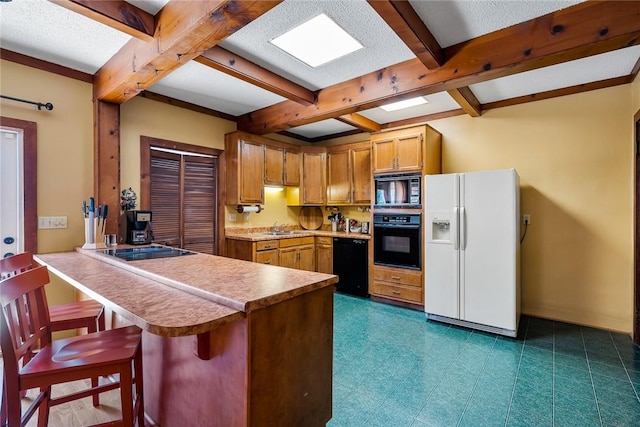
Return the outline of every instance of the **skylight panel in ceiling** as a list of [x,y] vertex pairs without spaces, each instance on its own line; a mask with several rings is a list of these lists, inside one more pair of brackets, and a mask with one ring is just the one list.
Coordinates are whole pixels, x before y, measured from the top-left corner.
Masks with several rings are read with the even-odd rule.
[[314,68],[342,57],[363,48],[363,46],[326,15],[320,14],[314,18],[271,40],[271,43],[303,62]]
[[423,97],[417,97],[413,98],[404,100],[380,106],[380,108],[388,112],[394,111],[425,104],[429,102]]

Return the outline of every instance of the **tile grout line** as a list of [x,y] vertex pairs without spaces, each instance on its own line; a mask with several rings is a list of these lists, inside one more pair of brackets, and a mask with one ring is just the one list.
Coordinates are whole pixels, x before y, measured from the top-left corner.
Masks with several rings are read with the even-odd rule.
[[526,330],[525,330],[523,342],[518,363],[518,367],[515,374],[514,379],[513,387],[509,404],[505,420],[505,427],[507,427],[510,413],[513,402],[513,400],[515,393],[518,376],[521,364],[525,346],[530,324],[531,318],[527,318]]
[[[435,389],[439,386],[442,381],[442,379],[447,372],[448,372],[450,368],[453,364],[453,359],[447,366],[441,376],[437,383],[433,385],[429,392],[426,396],[426,398],[424,402],[421,406],[417,412],[418,416],[422,411],[430,399]],[[416,418],[415,416],[413,424],[417,421],[421,422],[424,420],[420,420],[417,416]],[[447,331],[451,330],[451,325],[449,325],[446,330]]]
[[620,354],[620,352],[617,345],[615,340],[611,334],[611,331],[609,331],[609,335],[616,351],[619,359],[630,383],[631,385],[632,391],[633,389],[637,400],[640,401],[640,397],[635,387],[625,363],[624,362]]
[[[442,383],[443,379],[448,372],[454,364],[455,360],[456,359],[452,359],[447,366],[440,377],[438,381],[431,389],[427,395],[425,401],[418,412],[418,416],[427,404],[431,397],[435,389]],[[413,425],[417,421],[421,422],[426,421],[427,420],[421,420],[415,416]],[[464,342],[465,343],[467,342],[472,333],[471,332],[467,338]],[[450,324],[447,329],[448,332],[452,327]]]
[[591,369],[589,358],[587,350],[582,326],[580,326],[580,332],[584,351],[591,382],[593,393],[594,398],[596,406],[598,413],[600,424],[602,427],[604,425],[597,396],[595,388],[595,384],[593,380],[593,373]]
[[467,400],[463,409],[462,413],[457,422],[456,426],[460,425],[474,393],[487,364],[490,356],[493,350],[498,339],[497,335],[494,336],[494,340],[490,350],[488,352],[482,367],[478,376],[474,384]]
[[555,408],[555,401],[556,403],[555,396],[556,391],[555,388],[555,349],[556,327],[556,323],[554,320],[553,324],[552,347],[552,426],[555,426],[555,417],[556,413]]

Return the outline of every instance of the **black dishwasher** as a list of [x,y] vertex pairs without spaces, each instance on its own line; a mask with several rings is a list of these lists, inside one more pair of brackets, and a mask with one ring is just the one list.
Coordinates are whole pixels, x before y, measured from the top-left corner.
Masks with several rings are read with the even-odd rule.
[[341,238],[333,237],[333,274],[339,275],[339,281],[336,286],[337,291],[364,297],[368,297],[368,241],[363,239],[351,238]]

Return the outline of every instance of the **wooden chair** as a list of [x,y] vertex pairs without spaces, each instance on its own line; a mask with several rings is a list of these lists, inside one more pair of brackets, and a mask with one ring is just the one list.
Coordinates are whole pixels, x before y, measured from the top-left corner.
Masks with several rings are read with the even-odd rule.
[[[132,326],[52,341],[49,315],[44,287],[50,281],[46,266],[34,268],[0,281],[0,302],[2,309],[0,320],[0,341],[4,364],[4,386],[2,402],[2,426],[19,427],[25,425],[39,408],[38,426],[43,427],[48,424],[49,407],[119,388],[122,406],[122,416],[121,425],[133,426],[136,419],[140,427],[144,426],[144,414],[142,368],[141,329]],[[105,384],[53,399],[50,394],[52,385],[100,376],[108,376],[118,374],[119,382]],[[41,391],[22,416],[20,392],[38,387]],[[31,349],[37,346],[41,349],[34,355],[30,355]],[[25,356],[31,357],[29,361],[24,361]],[[135,384],[135,396],[131,391]]]
[[[86,328],[89,333],[105,330],[105,321],[104,306],[95,300],[84,300],[69,303],[50,306],[49,311],[52,332],[74,329]],[[34,266],[33,257],[31,253],[26,252],[0,259],[0,279],[2,279],[27,270]]]

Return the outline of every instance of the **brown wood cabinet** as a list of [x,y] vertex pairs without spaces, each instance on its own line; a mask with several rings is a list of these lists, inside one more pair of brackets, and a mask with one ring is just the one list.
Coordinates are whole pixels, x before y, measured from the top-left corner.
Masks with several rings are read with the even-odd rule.
[[334,205],[369,205],[371,193],[371,150],[369,142],[330,147],[327,150],[327,204]]
[[258,142],[254,136],[243,132],[233,132],[225,136],[225,147],[227,168],[226,181],[226,204],[264,204],[264,178],[265,156],[265,147],[262,142]]
[[421,172],[424,166],[423,144],[425,139],[426,127],[421,125],[420,127],[404,129],[376,134],[371,137],[373,156],[373,173],[412,172],[414,171]]
[[264,183],[268,185],[297,186],[300,184],[300,150],[267,144],[265,147],[265,174]]
[[352,204],[361,205],[371,205],[371,183],[372,179],[371,156],[371,149],[368,143],[367,146],[357,147],[350,150],[352,167]]
[[327,178],[327,203],[332,205],[341,204],[351,204],[351,194],[352,196],[351,181],[352,174],[351,167],[351,163],[348,150],[345,151],[327,152],[327,167],[328,171]]
[[284,239],[279,241],[279,262],[281,267],[285,267],[311,271],[315,271],[315,256],[314,237],[310,236],[308,237],[304,237]]
[[327,169],[326,162],[326,148],[322,147],[301,147],[300,182],[299,188],[293,189],[288,189],[287,196],[287,205],[302,206],[306,205],[319,206],[326,204],[326,177]]
[[330,237],[322,236],[318,236],[314,239],[316,239],[316,271],[322,273],[333,274],[333,239]]
[[373,283],[370,289],[371,295],[403,302],[416,305],[424,306],[424,299],[422,273],[420,270],[414,270],[373,265]]
[[230,239],[226,239],[226,256],[232,258],[272,265],[279,265],[279,240],[275,239],[266,241],[251,241]]

